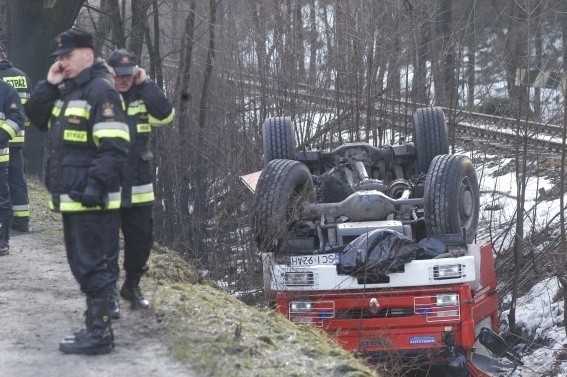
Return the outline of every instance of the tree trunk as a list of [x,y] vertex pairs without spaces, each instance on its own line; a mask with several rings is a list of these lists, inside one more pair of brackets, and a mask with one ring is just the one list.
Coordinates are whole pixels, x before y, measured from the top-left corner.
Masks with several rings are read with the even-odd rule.
[[[160,179],[157,179],[158,190],[162,197],[157,199],[163,203],[164,210],[156,214],[156,235],[173,244],[177,241],[175,237],[181,240],[189,240],[193,237],[191,227],[185,225],[190,224],[189,206],[192,206],[190,191],[191,177],[193,173],[194,162],[192,157],[194,153],[193,146],[190,142],[193,138],[193,133],[190,125],[189,108],[190,101],[189,90],[194,41],[196,8],[196,0],[191,0],[189,7],[189,13],[186,19],[182,40],[182,48],[179,75],[177,79],[178,85],[175,92],[177,96],[172,100],[176,108],[177,130],[169,129],[163,143],[168,148],[162,148],[163,162],[160,166],[159,175]],[[175,235],[171,233],[171,229],[176,229]],[[182,169],[177,170],[176,166],[182,166]],[[175,147],[170,145],[175,141]],[[187,242],[182,241],[185,246]]]
[[159,86],[163,89],[164,83],[163,72],[162,68],[161,45],[160,31],[159,12],[158,0],[153,0],[152,5],[153,29],[154,38],[154,42],[153,49],[154,55],[150,57],[152,61],[155,61],[155,78]]
[[121,14],[118,0],[106,0],[107,4],[107,15],[111,21],[113,36],[113,40],[116,48],[126,48],[126,40],[124,31],[124,27]]
[[[204,150],[195,152],[195,173],[194,177],[196,190],[195,197],[195,206],[192,224],[193,232],[193,256],[197,258],[201,257],[202,243],[205,237],[206,224],[208,219],[207,214],[207,189],[208,185],[207,160],[203,158],[206,154]],[[217,8],[219,0],[210,0],[209,31],[209,43],[202,89],[200,98],[197,136],[197,148],[206,148],[205,137],[205,132],[207,116],[209,105],[210,89],[214,65],[215,49],[215,32]]]
[[[49,56],[55,48],[54,38],[61,32],[71,27],[76,19],[84,0],[59,0],[53,8],[43,9],[43,2],[35,0],[8,1],[6,5],[7,37],[8,56],[14,65],[26,72],[33,84],[45,79],[48,69],[54,60]],[[43,134],[31,125],[26,132],[26,142],[24,146],[24,153],[26,157],[26,172],[38,176],[42,175],[43,165]],[[22,46],[29,46],[29,48],[22,48]]]
[[128,49],[140,57],[142,56],[143,42],[146,34],[147,22],[147,15],[151,0],[132,0],[131,5],[132,16],[130,40]]
[[477,47],[476,38],[476,2],[471,0],[469,11],[468,24],[469,31],[466,37],[468,44],[468,50],[467,54],[468,58],[467,67],[467,110],[472,111],[474,110],[475,82],[476,51]]
[[[560,200],[560,227],[560,244],[558,249],[560,250],[559,261],[556,265],[560,266],[559,270],[557,274],[563,290],[564,308],[564,314],[567,309],[567,239],[565,221],[565,208],[564,195],[560,195]],[[566,183],[565,174],[566,172],[565,165],[567,161],[566,155],[567,131],[567,88],[562,86],[564,103],[563,110],[564,116],[562,134],[562,142],[563,146],[561,156],[560,180],[559,187],[564,189]],[[563,2],[563,11],[561,19],[562,27],[562,35],[564,47],[563,50],[563,72],[567,72],[567,42],[567,3]],[[567,335],[567,321],[564,320],[564,330]]]

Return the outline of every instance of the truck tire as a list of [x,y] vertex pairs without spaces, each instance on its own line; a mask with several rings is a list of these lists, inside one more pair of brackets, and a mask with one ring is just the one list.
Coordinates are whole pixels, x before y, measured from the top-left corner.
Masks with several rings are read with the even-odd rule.
[[315,190],[310,172],[306,165],[298,161],[279,159],[269,161],[263,169],[259,179],[253,199],[253,229],[259,250],[263,252],[277,252],[283,245],[287,236],[294,233],[294,229],[298,226],[299,212],[302,203],[315,201]]
[[427,235],[431,236],[460,233],[464,227],[466,234],[467,243],[473,242],[476,234],[479,216],[479,187],[476,172],[470,159],[462,155],[446,155],[438,155],[432,160],[424,187],[424,217]]
[[438,107],[418,108],[414,113],[413,128],[413,139],[416,150],[416,173],[427,173],[432,160],[435,156],[449,153],[449,147],[447,127],[443,110]]
[[263,151],[264,155],[263,162],[264,166],[273,159],[286,159],[291,160],[295,159],[295,137],[291,118],[287,117],[275,117],[273,118],[267,118],[263,124]]

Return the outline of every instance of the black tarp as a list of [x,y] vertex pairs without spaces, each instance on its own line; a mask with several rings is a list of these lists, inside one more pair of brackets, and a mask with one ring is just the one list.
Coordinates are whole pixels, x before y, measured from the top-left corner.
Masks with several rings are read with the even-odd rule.
[[339,274],[347,274],[358,278],[375,279],[379,279],[393,272],[402,272],[405,264],[415,259],[420,248],[415,241],[396,231],[385,229],[378,229],[361,235],[346,246],[340,259],[340,263],[338,269]]

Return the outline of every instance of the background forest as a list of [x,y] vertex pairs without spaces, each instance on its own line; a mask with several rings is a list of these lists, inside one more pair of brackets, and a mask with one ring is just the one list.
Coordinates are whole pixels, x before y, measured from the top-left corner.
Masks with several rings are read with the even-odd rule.
[[[290,116],[296,126],[297,148],[330,147],[344,141],[369,141],[377,145],[412,137],[407,115],[423,105],[444,106],[448,117],[453,150],[459,146],[451,128],[460,111],[475,111],[546,123],[563,123],[563,92],[515,84],[517,68],[549,72],[563,72],[567,63],[567,3],[563,0],[383,0],[42,0],[0,0],[0,24],[10,60],[37,82],[46,76],[56,34],[74,25],[91,31],[96,37],[98,54],[103,57],[116,48],[125,47],[135,52],[152,78],[161,84],[176,108],[175,122],[153,134],[152,144],[157,168],[156,238],[160,244],[177,250],[233,293],[237,292],[248,301],[261,297],[261,260],[249,231],[251,195],[240,181],[240,176],[260,169],[262,158],[262,123],[267,116]],[[30,129],[25,148],[28,174],[42,175],[42,134]],[[528,244],[524,237],[524,216],[516,216],[517,225],[511,227],[514,241],[497,252],[512,250],[506,260],[520,266]],[[523,214],[522,195],[528,170],[520,164],[527,154],[517,154],[518,213]],[[553,272],[565,287],[567,276],[562,263]],[[550,249],[564,251],[565,237],[563,230],[561,242]],[[527,138],[518,125],[518,139]]]

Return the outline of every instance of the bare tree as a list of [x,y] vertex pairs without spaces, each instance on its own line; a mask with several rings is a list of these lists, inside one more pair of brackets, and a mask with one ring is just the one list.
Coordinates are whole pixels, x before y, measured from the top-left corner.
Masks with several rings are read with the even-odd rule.
[[[54,39],[56,35],[72,26],[85,0],[60,0],[56,2],[49,3],[50,8],[44,8],[44,2],[35,0],[6,1],[6,25],[5,30],[10,31],[7,35],[7,47],[10,58],[19,68],[26,72],[34,83],[44,79],[52,60],[49,56],[55,46]],[[34,127],[30,127],[26,137],[26,143],[24,147],[24,152],[26,156],[26,171],[33,174],[41,175],[43,162],[43,133],[37,131]],[[33,46],[33,48],[25,48],[21,46]]]

